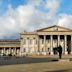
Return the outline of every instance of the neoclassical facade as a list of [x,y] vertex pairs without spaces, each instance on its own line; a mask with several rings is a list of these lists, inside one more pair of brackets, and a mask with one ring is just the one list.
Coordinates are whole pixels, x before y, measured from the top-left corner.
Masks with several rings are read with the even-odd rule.
[[18,55],[19,57],[20,53],[20,40],[0,40],[0,54],[1,56],[6,55],[12,54],[13,55]]
[[66,55],[68,54],[72,54],[72,30],[67,28],[55,25],[50,27],[49,27],[37,30],[33,32],[23,32],[19,35],[21,35],[20,46],[20,55],[51,55],[58,54],[58,52],[54,49],[60,45],[62,46],[62,51],[63,49],[62,53]]
[[2,54],[9,55],[9,54],[21,56],[28,55],[51,55],[58,54],[57,50],[56,49],[60,44],[62,47],[62,54],[69,55],[67,54],[72,54],[72,30],[67,28],[55,25],[53,26],[52,26],[45,28],[37,30],[33,32],[24,32],[20,33],[20,39],[16,40],[0,40],[0,55],[4,55]]

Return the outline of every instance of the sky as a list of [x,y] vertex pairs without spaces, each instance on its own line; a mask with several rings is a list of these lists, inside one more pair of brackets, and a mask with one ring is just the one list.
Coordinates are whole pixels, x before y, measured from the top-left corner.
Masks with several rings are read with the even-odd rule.
[[56,25],[63,26],[68,28],[72,28],[72,0],[0,0],[0,39],[18,39],[20,37],[20,33],[24,31],[28,31],[31,32],[36,30],[40,28],[40,29],[48,26]]

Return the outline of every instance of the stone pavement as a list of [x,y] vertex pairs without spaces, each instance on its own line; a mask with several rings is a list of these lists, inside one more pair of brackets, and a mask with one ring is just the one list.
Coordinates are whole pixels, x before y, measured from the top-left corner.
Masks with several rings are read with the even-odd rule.
[[25,64],[11,65],[5,66],[1,66],[0,68],[0,72],[72,72],[72,62],[63,63],[57,62],[43,62],[41,63],[37,63]]
[[[68,62],[64,61],[59,61],[61,62],[57,61],[58,59],[58,55],[54,55],[52,56],[32,56],[20,58],[13,58],[6,60],[4,59],[2,62],[5,63],[1,66],[0,67],[0,72],[72,72],[72,60]],[[62,59],[72,59],[72,56],[70,55],[64,55],[63,54]],[[6,61],[7,64],[5,64]],[[1,59],[0,62],[1,63]]]
[[[0,65],[5,65],[18,64],[25,64],[36,63],[49,62],[54,62],[59,60],[58,57],[59,59],[58,55],[54,55],[52,56],[34,56],[20,57],[0,57]],[[63,54],[62,59],[70,59],[68,60],[72,61],[72,55],[64,55]]]

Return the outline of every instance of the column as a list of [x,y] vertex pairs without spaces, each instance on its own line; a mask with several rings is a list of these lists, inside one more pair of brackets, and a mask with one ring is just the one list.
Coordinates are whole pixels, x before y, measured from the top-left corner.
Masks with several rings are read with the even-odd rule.
[[18,54],[16,52],[16,46],[14,50],[14,55]]
[[60,44],[60,35],[58,35],[58,45],[57,46],[61,45]]
[[38,56],[40,53],[40,40],[38,35],[37,42],[38,48],[37,51]]
[[44,35],[44,50],[43,54],[46,55],[46,35]]
[[27,38],[27,54],[31,53],[30,52],[29,45],[29,38]]
[[4,52],[4,48],[2,48],[2,53],[1,51],[2,55]]
[[50,54],[53,55],[53,36],[51,34],[51,45]]
[[72,34],[71,36],[71,55],[72,53]]
[[34,37],[33,42],[33,52],[35,55],[36,52],[35,47],[36,41],[35,43],[36,39]]
[[3,51],[4,54],[6,54],[6,50],[5,52],[6,48],[4,48]]
[[[25,41],[25,45],[26,43],[26,39],[21,38],[20,41],[20,56],[23,56],[23,51],[24,39]],[[14,50],[14,54],[15,56],[15,52]],[[15,48],[14,49],[15,51]]]
[[67,55],[68,54],[67,49],[67,36],[66,35],[64,36],[65,42],[65,55]]
[[11,46],[9,49],[9,54],[11,54]]

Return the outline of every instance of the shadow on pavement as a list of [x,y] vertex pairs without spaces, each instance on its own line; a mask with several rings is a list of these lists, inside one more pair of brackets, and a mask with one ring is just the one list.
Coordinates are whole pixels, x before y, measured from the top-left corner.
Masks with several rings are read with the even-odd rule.
[[[35,58],[31,57],[3,57],[1,58],[0,59],[0,65],[8,65],[21,64],[28,64],[35,63],[48,62],[57,62],[58,60],[58,58],[45,57],[40,57],[42,58],[38,57]],[[69,60],[72,61],[72,59]]]
[[48,58],[50,57],[46,58],[48,57],[44,58],[41,58],[37,57],[39,58],[35,57],[37,58],[29,57],[2,57],[0,60],[0,65],[7,65],[20,64],[26,64],[35,63],[48,62],[54,62],[58,61],[58,58]]
[[46,72],[72,72],[71,70],[55,70],[53,71],[43,71]]

